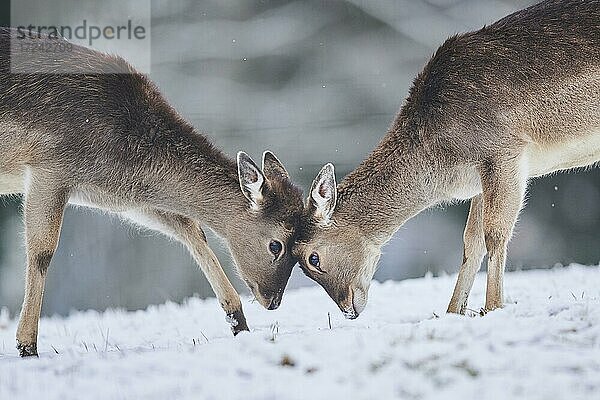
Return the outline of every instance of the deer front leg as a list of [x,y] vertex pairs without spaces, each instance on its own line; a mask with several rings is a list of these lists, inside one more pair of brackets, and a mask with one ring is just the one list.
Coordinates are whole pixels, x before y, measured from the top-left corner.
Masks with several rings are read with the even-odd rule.
[[47,271],[58,243],[64,210],[68,200],[68,194],[66,190],[57,190],[44,185],[48,185],[48,181],[31,176],[30,185],[26,190],[24,211],[25,215],[25,230],[27,253],[26,282],[24,300],[16,335],[17,347],[21,356],[37,356],[37,346],[38,326]]
[[483,210],[483,227],[485,242],[488,254],[488,266],[485,311],[491,311],[503,307],[503,280],[508,242],[511,236],[522,205],[527,183],[527,176],[523,163],[514,161],[502,163],[491,163],[485,166],[481,173],[484,203]]
[[183,216],[159,210],[130,211],[122,215],[132,220],[151,229],[156,230],[176,239],[185,245],[208,280],[227,317],[227,321],[231,326],[234,336],[243,331],[249,331],[243,311],[240,298],[225,274],[217,258],[208,245],[204,233],[197,222]]
[[[233,334],[236,335],[243,331],[249,331],[239,295],[233,287],[223,270],[216,256],[209,246],[201,229],[190,227],[188,231],[182,232],[183,236],[179,239],[185,244],[207,278],[221,306],[226,313],[227,321],[231,326]],[[195,225],[194,221],[190,221]]]
[[470,210],[464,232],[464,245],[463,262],[460,269],[454,290],[447,312],[454,313],[464,314],[467,304],[469,294],[473,285],[475,276],[480,267],[486,252],[486,247],[484,238],[483,219],[483,199],[482,194],[471,198]]

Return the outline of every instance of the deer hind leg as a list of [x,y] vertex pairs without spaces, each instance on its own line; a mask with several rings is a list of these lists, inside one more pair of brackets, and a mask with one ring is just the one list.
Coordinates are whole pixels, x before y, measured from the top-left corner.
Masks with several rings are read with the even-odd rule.
[[454,290],[447,312],[454,313],[464,314],[467,306],[468,297],[472,287],[476,273],[480,268],[481,264],[486,253],[486,247],[484,238],[483,219],[483,195],[478,195],[471,199],[470,211],[468,217],[464,232],[464,245],[463,262],[460,269]]
[[185,245],[208,280],[232,327],[233,334],[237,335],[240,331],[249,331],[244,314],[240,298],[224,272],[217,258],[208,245],[203,231],[197,222],[183,216],[159,210],[150,209],[142,211],[133,211],[122,214],[127,218],[148,228],[158,231],[178,240]]
[[527,184],[527,176],[525,164],[516,160],[512,160],[508,162],[496,162],[486,164],[481,172],[483,192],[483,226],[485,242],[488,255],[488,266],[485,311],[491,311],[503,306],[503,277],[505,266],[508,240],[509,241],[522,206]]
[[24,299],[16,336],[18,349],[22,357],[31,356],[37,356],[37,344],[38,326],[47,271],[53,255],[57,247],[63,218],[64,210],[68,200],[68,191],[51,187],[51,179],[43,179],[32,175],[28,186],[25,192],[25,199],[24,212],[27,253],[26,282]]

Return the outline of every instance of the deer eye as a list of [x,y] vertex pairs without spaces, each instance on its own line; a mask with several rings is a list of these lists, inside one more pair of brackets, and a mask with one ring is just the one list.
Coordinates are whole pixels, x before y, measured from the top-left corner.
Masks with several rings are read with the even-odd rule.
[[309,257],[309,259],[308,260],[310,265],[318,269],[319,271],[320,267],[320,262],[319,255],[315,252],[313,252]]
[[269,244],[269,249],[272,254],[277,257],[281,252],[283,248],[283,247],[282,243],[276,240],[272,240]]
[[320,268],[320,259],[318,253],[314,252],[308,257],[308,262],[310,266],[309,269],[319,274],[325,274],[326,272]]

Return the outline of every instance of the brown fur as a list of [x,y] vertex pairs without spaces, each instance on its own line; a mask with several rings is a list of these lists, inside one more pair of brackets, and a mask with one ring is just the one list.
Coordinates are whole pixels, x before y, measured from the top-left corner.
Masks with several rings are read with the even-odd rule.
[[[272,153],[264,153],[262,172],[245,153],[238,154],[238,163],[227,157],[179,116],[164,99],[154,84],[118,57],[109,56],[75,45],[72,51],[54,55],[41,73],[15,74],[9,71],[9,50],[11,29],[0,29],[0,194],[24,193],[25,222],[28,260],[25,296],[17,337],[22,354],[27,355],[36,349],[38,324],[47,267],[57,244],[65,206],[70,202],[115,212],[143,226],[160,231],[185,244],[207,277],[236,333],[247,328],[240,299],[207,244],[201,226],[208,226],[226,240],[240,274],[261,304],[271,309],[278,306],[295,261],[290,251],[294,228],[303,210],[301,192],[292,183],[285,169]],[[103,74],[60,74],[61,68],[83,65],[96,65]],[[277,259],[269,250],[269,242],[274,239],[280,241],[285,249]],[[29,67],[35,69],[37,60],[32,57]],[[258,178],[261,186],[253,185]]]
[[[507,245],[523,201],[528,178],[566,169],[590,165],[600,160],[600,0],[548,0],[513,14],[487,27],[450,38],[438,50],[415,80],[408,97],[386,136],[366,160],[337,186],[337,199],[312,191],[294,251],[305,273],[322,285],[347,316],[356,317],[366,305],[368,288],[383,246],[404,222],[426,208],[443,202],[473,198],[465,233],[464,260],[449,308],[450,312],[463,312],[474,277],[486,252],[489,256],[486,310],[502,307],[502,284]],[[324,208],[336,208],[325,225],[318,215],[318,203]],[[311,268],[308,259],[313,252],[320,255],[322,273]],[[332,168],[324,181],[316,179],[312,187],[336,184]]]

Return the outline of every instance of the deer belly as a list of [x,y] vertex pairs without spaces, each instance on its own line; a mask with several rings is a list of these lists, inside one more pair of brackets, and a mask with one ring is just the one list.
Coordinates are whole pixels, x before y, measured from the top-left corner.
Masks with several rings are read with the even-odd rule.
[[542,145],[535,143],[530,144],[526,154],[529,172],[529,176],[539,176],[562,170],[588,166],[600,161],[600,128],[591,134],[585,136],[570,140],[568,142],[548,145]]
[[2,173],[0,170],[0,195],[7,194],[14,194],[23,193],[24,187],[24,177],[22,174],[10,173]]
[[471,199],[482,191],[480,175],[474,165],[468,165],[459,167],[448,175],[448,178],[445,190],[448,190],[444,195],[446,201]]

